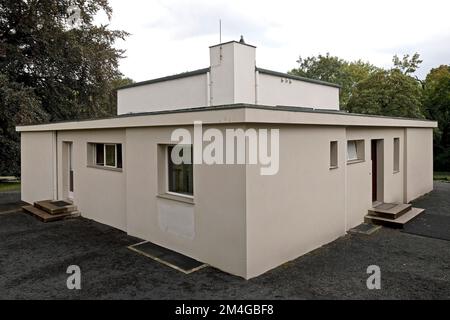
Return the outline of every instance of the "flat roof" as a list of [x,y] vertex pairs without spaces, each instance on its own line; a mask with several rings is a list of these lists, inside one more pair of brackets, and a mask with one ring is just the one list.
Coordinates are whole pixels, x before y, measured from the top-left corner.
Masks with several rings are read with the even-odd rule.
[[125,85],[117,88],[117,90],[120,90],[139,86],[151,84],[161,82],[167,81],[184,78],[193,76],[198,75],[204,74],[210,71],[210,70],[209,66],[208,68],[197,69],[197,70],[185,72],[173,75],[162,77],[144,81],[132,83],[132,84]]
[[322,85],[334,87],[339,88],[341,88],[341,85],[333,83],[320,80],[293,75],[286,73],[279,72],[261,68],[258,67],[255,69],[261,73],[280,77],[307,82]]
[[164,126],[176,126],[191,125],[196,121],[201,121],[205,124],[261,123],[268,124],[294,124],[348,126],[393,127],[418,127],[433,128],[437,127],[437,122],[429,120],[350,113],[342,111],[317,109],[287,106],[269,106],[249,104],[234,104],[228,105],[200,107],[183,109],[158,111],[120,115],[108,118],[73,121],[65,121],[42,124],[22,126],[17,126],[16,130],[20,132],[35,131],[85,130],[90,129],[103,129],[141,127]]
[[[137,82],[119,87],[116,90],[120,90],[146,85],[167,81],[179,79],[199,75],[204,74],[210,71],[210,67],[206,67],[208,68],[204,68],[172,75],[153,79]],[[340,85],[320,80],[303,77],[266,69],[257,67],[255,70],[261,73],[290,79],[312,83],[322,85],[340,88],[342,87]],[[230,42],[236,42],[235,40]]]
[[256,46],[248,44],[247,43],[234,40],[230,41],[225,42],[210,46],[209,48],[211,48],[219,46],[228,44],[232,43],[236,43],[241,45],[245,45],[251,47],[256,48]]

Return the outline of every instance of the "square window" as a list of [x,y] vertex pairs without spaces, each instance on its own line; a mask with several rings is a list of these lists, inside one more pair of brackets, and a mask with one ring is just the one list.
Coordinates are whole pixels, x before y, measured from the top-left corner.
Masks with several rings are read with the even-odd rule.
[[365,158],[364,153],[365,153],[364,148],[364,140],[348,140],[347,143],[347,162],[350,163],[355,162],[364,161]]
[[[187,145],[185,146],[167,146],[167,167],[168,191],[174,193],[191,196],[193,195],[193,162],[192,145]],[[177,155],[177,153],[183,162],[183,158],[190,158],[185,162],[178,163],[173,156]]]

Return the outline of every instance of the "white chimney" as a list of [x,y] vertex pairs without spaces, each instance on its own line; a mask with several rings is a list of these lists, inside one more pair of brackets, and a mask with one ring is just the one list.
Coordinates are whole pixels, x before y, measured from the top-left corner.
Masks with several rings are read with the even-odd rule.
[[211,87],[210,88],[210,105],[218,105],[238,103],[246,103],[253,104],[256,102],[255,91],[255,55],[256,47],[245,43],[242,37],[240,42],[234,41],[224,43],[216,45],[210,47],[210,65],[211,69],[210,74]]

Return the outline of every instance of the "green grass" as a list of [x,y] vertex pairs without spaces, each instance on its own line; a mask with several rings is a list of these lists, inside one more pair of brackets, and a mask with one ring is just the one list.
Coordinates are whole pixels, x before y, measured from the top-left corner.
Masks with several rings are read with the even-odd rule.
[[433,180],[445,181],[449,181],[450,183],[450,172],[434,172],[433,178],[435,179]]
[[13,191],[20,191],[21,187],[21,186],[20,182],[0,182],[0,192]]

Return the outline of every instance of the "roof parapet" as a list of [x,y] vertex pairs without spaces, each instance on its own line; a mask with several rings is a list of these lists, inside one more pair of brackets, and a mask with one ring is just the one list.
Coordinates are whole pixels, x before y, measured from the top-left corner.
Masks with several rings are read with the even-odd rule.
[[192,76],[204,74],[210,71],[210,67],[206,67],[208,68],[197,69],[197,70],[185,72],[169,76],[162,77],[144,81],[134,83],[119,87],[117,90],[120,90],[139,86],[151,84],[161,82],[167,81],[184,78]]
[[261,73],[280,77],[307,82],[322,85],[328,86],[335,87],[340,89],[342,87],[341,85],[329,82],[303,77],[280,72],[256,67],[256,71],[260,72]]

